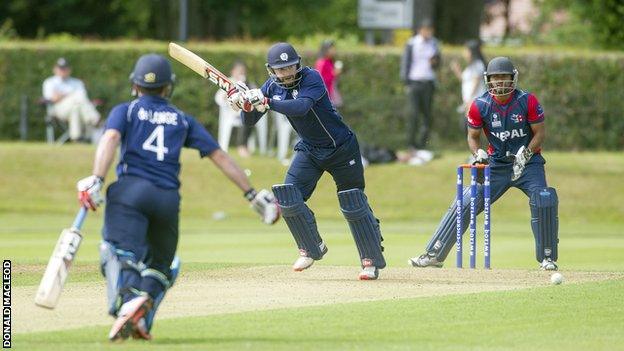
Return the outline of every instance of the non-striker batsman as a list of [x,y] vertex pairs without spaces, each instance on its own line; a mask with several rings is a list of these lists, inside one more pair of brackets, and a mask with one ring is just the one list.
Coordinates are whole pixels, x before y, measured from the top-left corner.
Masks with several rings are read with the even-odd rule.
[[94,210],[105,201],[101,193],[105,176],[115,156],[117,148],[121,144],[116,180],[107,189],[102,243],[100,247],[102,272],[106,279],[110,314],[116,318],[108,336],[112,341],[130,337],[149,339],[154,315],[168,288],[172,286],[179,271],[179,259],[175,256],[178,240],[180,154],[183,147],[197,149],[201,157],[208,157],[244,194],[267,225],[279,219],[279,210],[271,193],[265,190],[256,193],[245,175],[200,123],[167,101],[173,89],[174,75],[167,59],[157,54],[147,54],[139,58],[130,77],[134,92],[139,96],[135,100],[117,105],[111,110],[106,123],[106,130],[98,145],[92,175],[78,182],[79,197],[84,206]]

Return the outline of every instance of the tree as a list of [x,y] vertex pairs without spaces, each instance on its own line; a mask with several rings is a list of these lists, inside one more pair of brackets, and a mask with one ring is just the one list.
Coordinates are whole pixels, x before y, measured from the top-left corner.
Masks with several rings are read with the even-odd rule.
[[[576,46],[591,46],[614,49],[624,49],[624,27],[621,22],[624,17],[624,0],[535,0],[542,13],[536,19],[534,34],[543,37],[546,41],[554,36],[557,44],[562,44]],[[540,30],[543,25],[552,22],[552,18],[559,11],[566,11],[571,16],[567,22],[551,29],[546,33]]]
[[591,22],[592,28],[592,32],[598,44],[603,47],[608,48],[624,48],[624,28],[623,24],[624,14],[624,0],[575,0],[571,10],[579,19],[586,18]]
[[[20,37],[31,38],[57,33],[68,33],[79,36],[108,38],[125,37],[133,37],[166,40],[178,39],[179,0],[111,0],[107,1],[93,0],[12,0],[0,2],[0,25],[10,22]],[[249,37],[253,38],[284,39],[292,36],[303,37],[318,33],[361,34],[357,24],[357,0],[323,0],[294,2],[289,0],[242,0],[234,1],[212,0],[188,0],[188,36],[192,38],[209,39],[218,39]]]
[[113,0],[109,1],[89,0],[58,0],[54,1],[38,0],[14,0],[0,2],[0,23],[10,20],[13,24],[16,32],[21,37],[31,38],[54,33],[70,33],[76,35],[81,35],[102,37],[135,36],[148,30],[149,12],[144,10],[145,1],[133,0]]
[[462,1],[444,0],[439,0],[435,2],[435,22],[436,36],[446,42],[458,44],[471,39],[479,38],[479,30],[483,14],[484,4],[484,0],[466,0]]

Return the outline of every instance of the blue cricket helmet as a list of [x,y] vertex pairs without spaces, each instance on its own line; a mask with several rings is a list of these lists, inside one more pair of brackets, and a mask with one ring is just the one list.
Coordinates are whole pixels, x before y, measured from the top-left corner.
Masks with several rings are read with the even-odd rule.
[[165,86],[174,83],[175,79],[175,75],[172,70],[170,62],[166,58],[161,55],[150,53],[142,56],[138,59],[130,76],[130,81],[140,87],[149,88],[156,88]]
[[281,68],[297,64],[300,64],[301,58],[296,51],[293,46],[289,44],[284,42],[280,42],[273,45],[269,50],[267,54],[267,65],[271,68]]
[[[298,85],[302,75],[300,73],[302,68],[301,63],[301,58],[291,44],[283,42],[279,42],[271,46],[267,54],[267,58],[266,67],[270,77],[273,78],[278,85],[285,88],[292,88]],[[282,82],[275,74],[274,69],[285,68],[285,67],[297,65],[297,69],[293,81],[286,83]]]

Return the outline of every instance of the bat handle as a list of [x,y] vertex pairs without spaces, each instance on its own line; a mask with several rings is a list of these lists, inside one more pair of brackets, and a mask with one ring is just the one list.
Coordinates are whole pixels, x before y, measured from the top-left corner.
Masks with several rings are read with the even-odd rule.
[[239,81],[237,81],[233,83],[239,91],[244,92],[249,90],[248,86],[244,83]]
[[88,212],[87,208],[85,207],[81,207],[78,213],[75,218],[74,223],[73,221],[72,228],[79,230],[80,230],[82,226]]

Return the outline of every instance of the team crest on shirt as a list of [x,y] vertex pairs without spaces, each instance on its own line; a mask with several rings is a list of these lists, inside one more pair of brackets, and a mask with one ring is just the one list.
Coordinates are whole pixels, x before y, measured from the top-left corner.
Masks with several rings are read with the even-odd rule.
[[294,89],[292,92],[292,95],[294,99],[296,99],[298,95],[298,90]]
[[511,116],[511,120],[515,123],[520,123],[524,121],[524,116],[520,114],[512,114]]
[[501,127],[502,125],[502,123],[497,113],[493,113],[492,116],[492,125],[494,128]]

